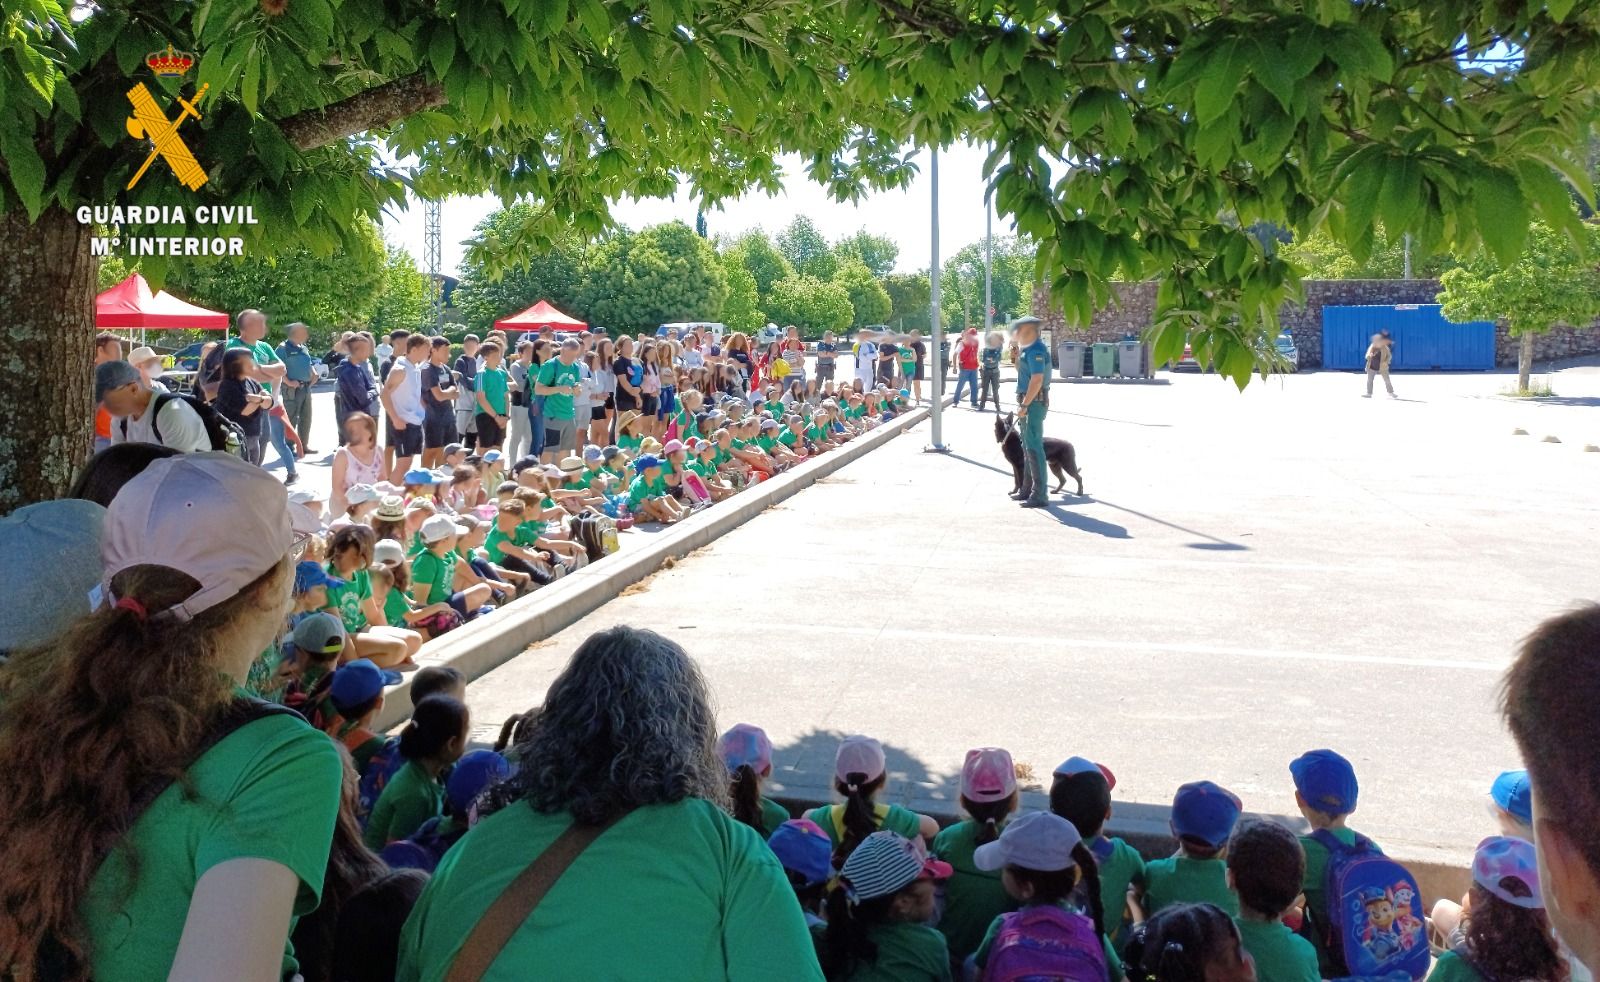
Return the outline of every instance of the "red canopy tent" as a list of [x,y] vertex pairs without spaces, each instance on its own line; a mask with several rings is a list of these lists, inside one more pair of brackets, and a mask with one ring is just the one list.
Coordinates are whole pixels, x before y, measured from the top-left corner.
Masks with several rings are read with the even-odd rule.
[[544,299],[529,308],[511,317],[497,319],[494,323],[495,328],[510,331],[532,331],[548,326],[559,332],[577,332],[587,328],[587,324],[560,311]]
[[177,329],[226,330],[230,323],[228,314],[206,309],[186,302],[163,291],[153,294],[142,275],[135,273],[120,283],[98,295],[96,299],[96,329]]

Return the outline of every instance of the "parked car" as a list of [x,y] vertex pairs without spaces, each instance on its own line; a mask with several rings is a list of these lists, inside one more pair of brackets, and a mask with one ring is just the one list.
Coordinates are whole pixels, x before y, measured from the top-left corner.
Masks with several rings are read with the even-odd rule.
[[1299,357],[1297,345],[1292,335],[1288,332],[1282,332],[1277,337],[1275,343],[1276,352],[1285,360],[1285,370],[1289,372],[1295,372],[1298,368]]
[[1191,344],[1185,343],[1182,354],[1175,362],[1170,363],[1168,367],[1170,371],[1190,371],[1201,372],[1202,368],[1194,356]]
[[656,334],[657,338],[675,337],[679,339],[686,337],[695,329],[701,329],[710,334],[715,341],[719,343],[726,331],[725,325],[720,322],[674,322],[660,325]]

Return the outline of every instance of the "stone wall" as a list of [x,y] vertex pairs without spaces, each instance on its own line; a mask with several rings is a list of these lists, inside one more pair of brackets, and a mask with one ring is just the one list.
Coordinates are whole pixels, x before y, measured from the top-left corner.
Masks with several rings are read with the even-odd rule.
[[[1280,324],[1294,336],[1303,368],[1322,366],[1322,306],[1417,304],[1434,303],[1440,286],[1436,280],[1342,280],[1305,282],[1305,306],[1286,305],[1280,314]],[[1059,340],[1068,337],[1093,341],[1118,340],[1126,333],[1140,334],[1151,324],[1155,292],[1154,282],[1116,284],[1116,301],[1097,312],[1088,331],[1069,331],[1064,328],[1062,311],[1049,305],[1047,293],[1042,287],[1035,292],[1032,311]],[[1600,322],[1583,329],[1557,328],[1536,337],[1535,358],[1540,361],[1600,353]],[[1516,365],[1518,344],[1503,324],[1497,329],[1496,360],[1498,365]]]

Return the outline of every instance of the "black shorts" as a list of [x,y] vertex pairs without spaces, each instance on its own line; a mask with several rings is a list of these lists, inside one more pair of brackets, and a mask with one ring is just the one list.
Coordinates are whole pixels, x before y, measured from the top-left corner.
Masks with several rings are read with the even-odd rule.
[[390,429],[390,445],[394,450],[397,457],[414,457],[420,454],[424,447],[424,433],[422,424],[411,424],[402,429]]
[[631,394],[624,391],[619,388],[615,395],[615,404],[614,408],[619,411],[632,411],[638,409],[639,405],[637,399]]
[[428,449],[440,449],[458,440],[455,413],[453,408],[429,412],[423,424],[424,447]]
[[476,415],[477,442],[479,447],[495,447],[502,443],[505,435],[496,415],[481,412]]
[[596,421],[602,421],[606,419],[607,407],[603,406],[594,406],[590,412],[590,419]]
[[640,409],[646,417],[652,417],[656,415],[659,407],[659,397],[655,394],[641,394],[641,400]]

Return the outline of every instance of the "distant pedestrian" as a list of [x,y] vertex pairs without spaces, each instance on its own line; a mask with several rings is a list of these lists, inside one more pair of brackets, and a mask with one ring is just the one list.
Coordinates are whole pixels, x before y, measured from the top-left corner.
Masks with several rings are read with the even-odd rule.
[[980,368],[980,393],[978,407],[980,411],[988,406],[989,399],[993,399],[996,413],[1000,412],[1000,369],[1003,352],[1004,339],[1000,332],[992,331],[985,337],[985,344],[979,356]]
[[964,333],[955,351],[957,378],[952,406],[959,406],[964,388],[970,388],[969,396],[973,410],[977,409],[979,389],[978,381],[979,359],[979,345],[976,328],[968,328]]
[[131,363],[116,361],[97,366],[95,379],[97,401],[116,417],[112,429],[112,443],[140,442],[156,444],[185,452],[203,452],[212,450],[211,440],[200,414],[186,401],[161,389],[155,390]]
[[288,426],[300,436],[303,456],[313,452],[309,447],[312,418],[312,390],[317,379],[313,366],[314,357],[308,345],[309,329],[304,323],[296,322],[288,326],[286,340],[279,345],[275,352],[285,367],[282,399]]
[[163,358],[148,346],[140,346],[129,353],[127,362],[138,370],[145,386],[156,393],[169,391],[166,385],[160,381],[164,371]]
[[336,415],[341,445],[345,443],[345,421],[351,414],[362,413],[375,420],[381,411],[378,384],[371,372],[369,362],[373,348],[373,338],[369,335],[359,332],[347,342],[348,356],[335,369],[336,389],[335,393]]
[[923,397],[922,392],[922,384],[926,371],[927,344],[923,341],[919,330],[913,329],[910,333],[910,346],[914,356],[914,374],[911,378],[908,387],[912,389],[914,400],[920,403]]
[[1384,330],[1373,336],[1365,355],[1366,361],[1366,390],[1365,397],[1370,398],[1373,391],[1374,375],[1381,375],[1388,394],[1392,399],[1396,396],[1390,380],[1390,368],[1393,352],[1393,338],[1389,330]]
[[[95,367],[108,362],[122,360],[122,340],[116,335],[104,331],[95,337]],[[111,445],[111,430],[112,414],[103,406],[97,406],[94,424],[94,443],[93,448],[97,452]]]

